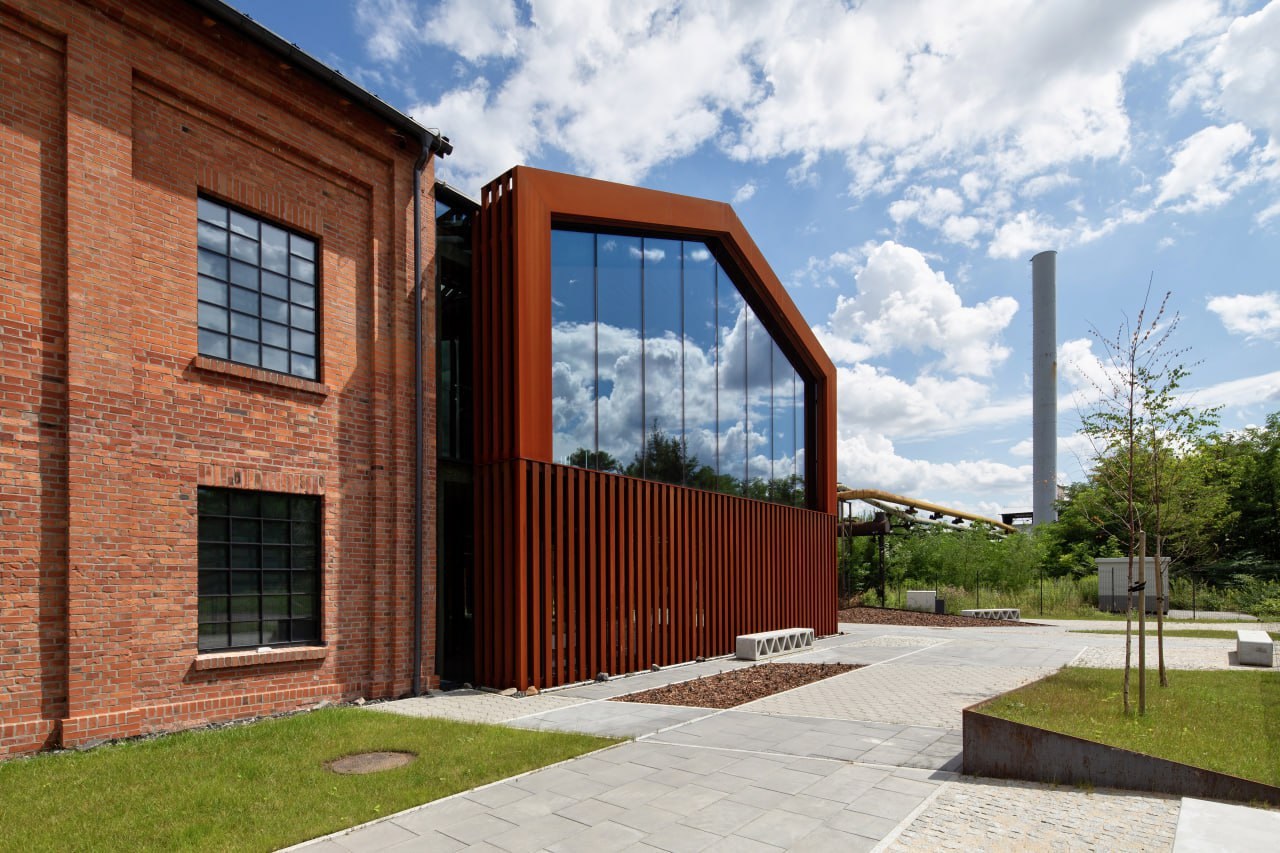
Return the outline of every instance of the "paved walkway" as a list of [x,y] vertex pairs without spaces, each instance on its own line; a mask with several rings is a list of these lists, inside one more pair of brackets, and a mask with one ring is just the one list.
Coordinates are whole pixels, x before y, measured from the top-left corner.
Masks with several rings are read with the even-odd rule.
[[[301,846],[311,853],[390,850],[571,851],[647,850],[692,851],[1015,849],[1171,850],[1176,837],[1215,829],[1180,828],[1179,798],[960,777],[960,710],[1076,661],[1122,651],[1124,636],[1072,634],[1061,628],[932,629],[869,625],[841,625],[844,634],[818,641],[813,650],[783,658],[788,661],[859,663],[864,668],[725,711],[607,701],[615,696],[751,664],[721,659],[521,698],[469,691],[373,705],[371,710],[636,738],[631,742],[425,805]],[[1166,639],[1167,660],[1179,659],[1179,644],[1228,665],[1224,641]]]

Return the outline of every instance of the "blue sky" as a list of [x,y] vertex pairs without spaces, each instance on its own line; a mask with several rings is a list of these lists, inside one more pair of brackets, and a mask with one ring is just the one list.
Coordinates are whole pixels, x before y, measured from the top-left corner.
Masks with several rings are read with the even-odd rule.
[[454,142],[456,152],[439,165],[438,176],[472,194],[488,179],[520,163],[731,202],[840,370],[840,479],[851,486],[880,488],[986,513],[1030,508],[1030,257],[1043,249],[1057,249],[1061,482],[1078,479],[1089,448],[1075,436],[1079,406],[1087,406],[1100,350],[1089,329],[1110,335],[1140,308],[1149,279],[1182,318],[1174,342],[1196,363],[1188,391],[1196,405],[1220,405],[1226,429],[1259,423],[1280,403],[1280,2],[1060,0],[937,0],[851,3],[825,0],[511,2],[507,0],[232,0],[236,7]]

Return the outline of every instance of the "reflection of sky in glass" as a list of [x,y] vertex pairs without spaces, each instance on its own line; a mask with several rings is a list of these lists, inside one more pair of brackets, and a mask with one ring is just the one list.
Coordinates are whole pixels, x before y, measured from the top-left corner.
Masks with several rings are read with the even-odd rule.
[[556,462],[613,469],[624,473],[788,502],[793,499],[794,475],[803,473],[803,392],[796,372],[704,244],[672,240],[554,230],[552,246],[552,367],[554,451]]
[[642,239],[637,237],[616,236],[599,240],[597,256],[598,368],[601,379],[612,381],[609,396],[597,396],[598,448],[625,466],[641,453],[645,428],[643,413],[643,350],[641,340],[642,306]]
[[685,438],[689,455],[718,472],[716,374],[716,264],[705,247],[695,243],[685,243],[683,278],[684,330],[684,404]]
[[747,308],[747,384],[748,406],[747,440],[748,444],[748,475],[751,480],[771,478],[772,464],[772,354],[773,342],[753,311]]
[[746,362],[747,318],[745,302],[723,273],[718,271],[718,326],[719,330],[717,383],[718,413],[718,438],[721,474],[742,482],[746,474]]
[[584,446],[594,450],[595,404],[595,239],[591,234],[555,230],[552,234],[552,253],[556,260],[552,268],[552,326],[553,356],[552,373],[554,454],[557,460],[565,459],[576,447]]

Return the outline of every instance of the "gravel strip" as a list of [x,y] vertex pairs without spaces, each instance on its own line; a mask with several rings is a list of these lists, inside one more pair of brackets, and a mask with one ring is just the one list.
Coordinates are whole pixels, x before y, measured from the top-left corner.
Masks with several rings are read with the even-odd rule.
[[1000,620],[942,614],[938,614],[883,608],[855,607],[837,612],[838,621],[852,623],[904,625],[927,627],[956,627],[981,628],[1030,626],[1036,623],[1008,620]]
[[771,663],[753,666],[617,697],[611,701],[688,706],[721,709],[733,707],[859,668],[851,664],[807,664]]

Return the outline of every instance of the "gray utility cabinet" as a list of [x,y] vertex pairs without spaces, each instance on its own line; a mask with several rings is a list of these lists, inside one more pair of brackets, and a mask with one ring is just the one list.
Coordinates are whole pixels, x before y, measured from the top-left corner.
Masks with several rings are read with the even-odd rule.
[[[1108,612],[1124,612],[1127,601],[1128,573],[1128,558],[1094,558],[1098,571],[1099,609]],[[1145,562],[1146,570],[1145,608],[1147,613],[1156,613],[1157,603],[1155,577],[1155,557],[1148,556]],[[1169,558],[1162,558],[1161,574],[1165,593],[1165,614],[1169,609],[1168,600],[1169,594],[1168,579]],[[1135,556],[1133,566],[1135,581],[1139,572],[1139,561]]]

